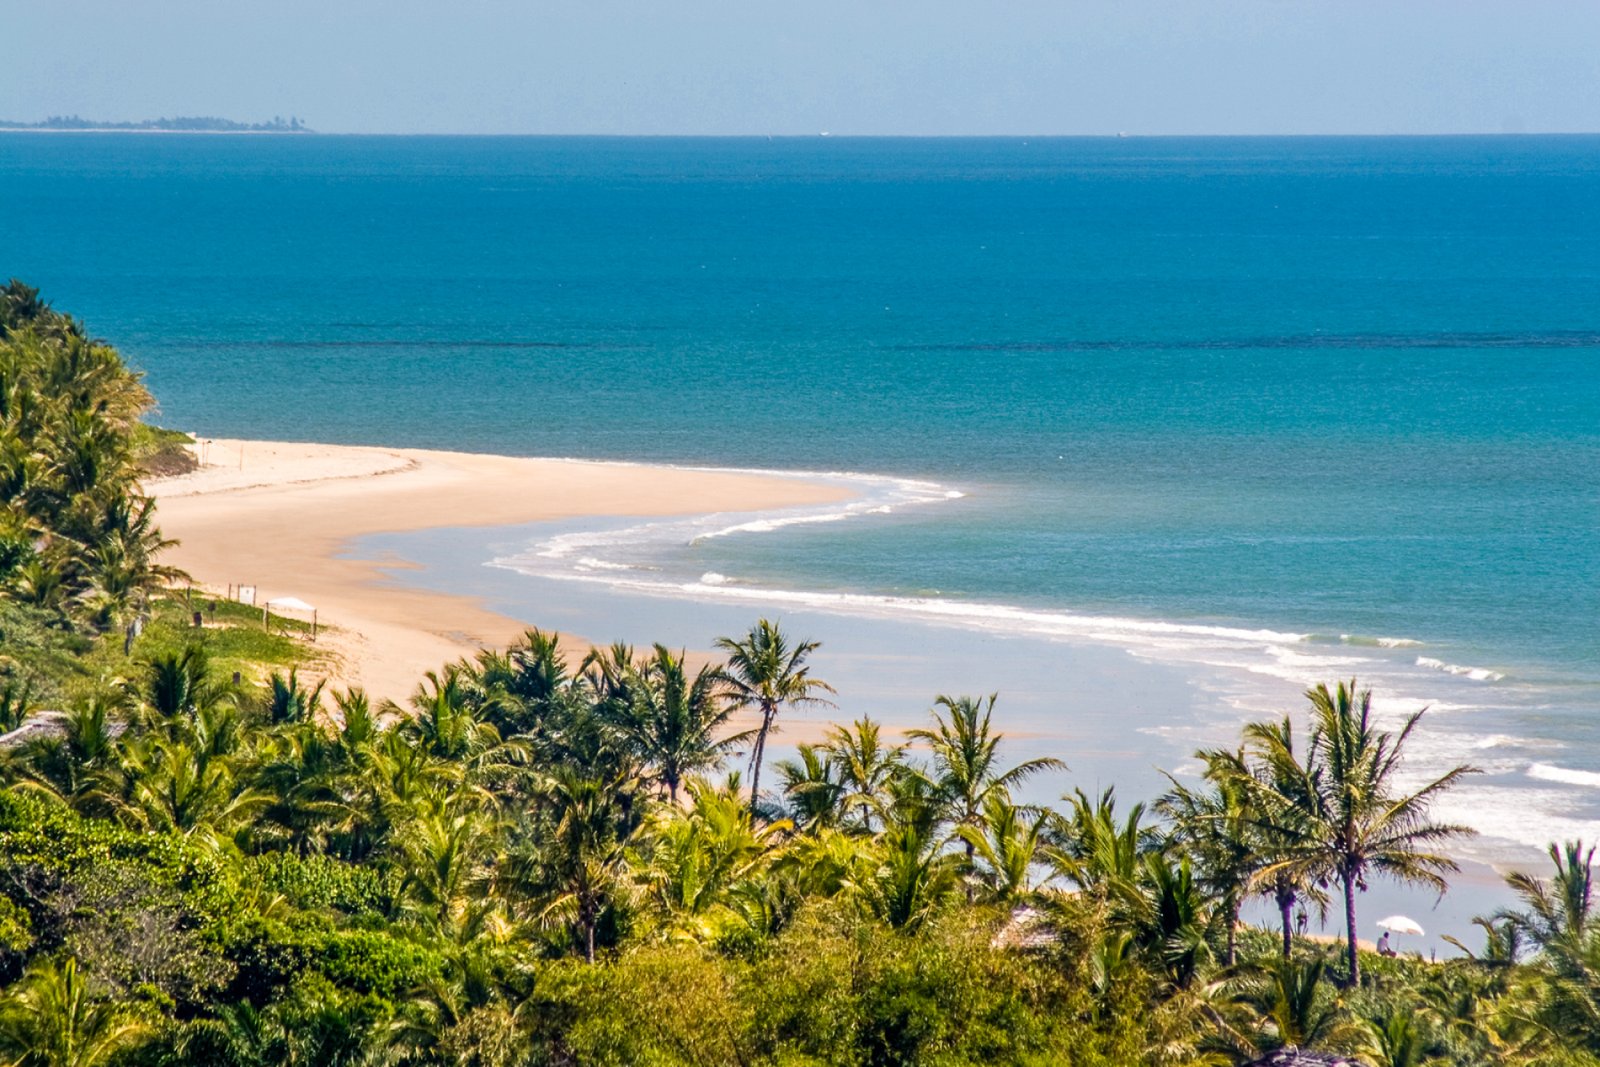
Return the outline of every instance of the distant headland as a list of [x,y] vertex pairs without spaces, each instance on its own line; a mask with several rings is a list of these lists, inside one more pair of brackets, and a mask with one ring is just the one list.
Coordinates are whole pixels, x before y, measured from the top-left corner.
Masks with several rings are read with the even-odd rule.
[[0,131],[122,132],[221,133],[269,133],[302,134],[314,132],[297,117],[283,118],[277,115],[270,122],[244,123],[211,116],[197,116],[150,119],[132,122],[117,122],[90,120],[75,116],[54,116],[39,122],[29,123],[0,120]]

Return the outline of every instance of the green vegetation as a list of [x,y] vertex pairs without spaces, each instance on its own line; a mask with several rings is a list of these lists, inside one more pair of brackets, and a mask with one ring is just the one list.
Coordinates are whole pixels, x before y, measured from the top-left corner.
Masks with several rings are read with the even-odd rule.
[[35,609],[34,617],[51,625],[82,630],[110,630],[130,625],[145,610],[150,594],[180,575],[155,560],[166,542],[154,522],[154,502],[138,491],[142,460],[161,453],[165,442],[138,421],[152,403],[137,374],[126,368],[113,348],[90,338],[79,323],[42,303],[36,291],[14,280],[0,290],[0,536],[0,589],[14,602]]
[[[1006,762],[993,699],[939,698],[920,755],[883,741],[877,724],[862,719],[779,767],[780,790],[751,799],[736,773],[716,781],[726,742],[693,724],[719,722],[739,691],[716,670],[690,676],[675,653],[613,646],[571,664],[554,638],[533,631],[518,645],[429,673],[406,707],[373,708],[361,692],[325,693],[293,672],[237,688],[198,645],[143,654],[122,682],[71,702],[61,729],[7,752],[0,823],[0,1041],[35,1050],[20,1062],[534,1064],[1237,1063],[1288,1043],[1351,1052],[1378,1064],[1464,1063],[1599,1064],[1600,932],[1591,909],[1592,853],[1558,850],[1556,878],[1516,880],[1527,909],[1483,919],[1487,948],[1447,963],[1363,956],[1355,976],[1343,950],[1236,925],[1238,902],[1285,884],[1311,897],[1338,868],[1313,858],[1345,839],[1307,815],[1286,830],[1289,793],[1273,792],[1268,736],[1290,736],[1284,723],[1253,726],[1238,753],[1209,753],[1207,779],[1162,798],[1163,819],[1077,792],[1060,811],[1017,805],[1010,787],[1044,764]],[[1364,729],[1385,756],[1401,757],[1405,738],[1364,723],[1365,693],[1313,690],[1310,735],[1297,772],[1320,787],[1341,779],[1329,752]],[[1425,877],[1438,869],[1424,846],[1449,832],[1418,811],[1369,858],[1368,873]],[[1421,808],[1377,774],[1358,795],[1389,812]]]
[[[1200,752],[1206,773],[1146,806],[1076,791],[1058,808],[1020,804],[1014,787],[1057,763],[1008,759],[996,697],[938,696],[926,727],[898,741],[862,718],[772,764],[777,789],[756,790],[765,744],[783,711],[833,693],[807,664],[815,648],[766,621],[718,643],[729,663],[691,672],[681,652],[613,646],[573,660],[545,633],[426,674],[405,707],[376,706],[360,691],[327,691],[293,628],[266,635],[252,610],[162,591],[158,533],[121,530],[113,518],[147,511],[132,474],[144,393],[113,356],[13,284],[4,337],[4,472],[21,489],[5,505],[16,551],[0,589],[7,672],[0,684],[0,726],[35,725],[0,747],[0,1057],[20,1067],[79,1065],[689,1065],[1238,1064],[1287,1045],[1351,1053],[1376,1066],[1484,1063],[1600,1067],[1600,920],[1595,914],[1593,849],[1553,847],[1554,875],[1511,879],[1522,907],[1480,919],[1485,942],[1455,961],[1388,958],[1296,937],[1291,910],[1340,902],[1352,934],[1360,895],[1376,876],[1438,885],[1454,867],[1441,849],[1464,831],[1431,821],[1428,803],[1469,768],[1409,793],[1394,781],[1420,717],[1383,731],[1355,682],[1310,690],[1302,744],[1295,717],[1247,726],[1236,749]],[[140,576],[108,596],[104,544],[144,544]],[[1240,924],[1241,905],[1260,896],[1279,907],[1281,932]],[[750,776],[723,772],[735,749],[749,748]],[[127,617],[148,619],[140,634],[117,627]],[[732,733],[740,709],[756,728]]]

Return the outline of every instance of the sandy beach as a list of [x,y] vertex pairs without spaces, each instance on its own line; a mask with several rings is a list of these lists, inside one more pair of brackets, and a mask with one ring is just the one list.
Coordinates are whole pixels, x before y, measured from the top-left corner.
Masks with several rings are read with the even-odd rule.
[[488,610],[477,598],[402,587],[379,569],[398,561],[349,558],[348,545],[364,535],[448,527],[484,527],[593,516],[657,516],[763,510],[828,503],[849,497],[844,487],[777,475],[388,448],[216,439],[196,445],[201,468],[183,476],[149,481],[145,489],[157,498],[162,532],[181,543],[166,557],[213,592],[238,584],[256,585],[257,600],[293,596],[317,606],[320,620],[334,628],[322,639],[339,663],[330,676],[334,686],[363,686],[374,698],[405,699],[425,671],[484,647],[507,644],[529,626],[527,622]]

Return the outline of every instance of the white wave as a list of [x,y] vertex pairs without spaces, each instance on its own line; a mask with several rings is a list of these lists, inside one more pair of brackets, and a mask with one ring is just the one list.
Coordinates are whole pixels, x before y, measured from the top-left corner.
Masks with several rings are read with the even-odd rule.
[[[533,558],[585,571],[637,569],[637,557],[650,557],[661,548],[693,546],[706,540],[744,534],[770,533],[790,526],[838,522],[859,517],[889,515],[902,508],[932,504],[962,497],[966,494],[933,482],[885,476],[841,473],[782,472],[789,476],[836,483],[856,495],[845,504],[790,508],[762,513],[717,513],[552,534],[509,561],[512,565],[532,563]],[[549,574],[549,566],[538,566],[527,573]]]
[[1486,668],[1480,668],[1447,663],[1439,659],[1428,657],[1418,657],[1415,662],[1416,666],[1430,669],[1453,675],[1465,677],[1477,681],[1493,682],[1502,680],[1506,675]]
[[869,513],[882,514],[891,512],[892,508],[885,504],[874,508],[847,508],[837,512],[756,519],[700,534],[691,540],[691,544],[741,533],[769,533],[788,526],[842,521],[856,515]]
[[[865,476],[856,476],[852,481],[858,483],[855,488],[867,491],[869,495],[864,499],[851,502],[835,510],[792,510],[779,514],[762,516],[703,531],[691,538],[690,544],[738,534],[753,533],[770,533],[790,526],[837,522],[860,516],[891,514],[901,507],[922,505],[963,498],[967,495],[960,491],[947,489],[935,483],[906,479],[880,479],[872,482]],[[882,499],[886,494],[892,498],[888,502]]]
[[583,557],[576,561],[575,565],[581,569],[590,570],[619,570],[624,571],[633,569],[630,565],[611,562],[592,557]]
[[1539,763],[1534,763],[1527,768],[1528,776],[1540,780],[1600,788],[1600,773],[1561,767],[1556,765]]
[[664,596],[683,596],[789,605],[834,613],[914,617],[1028,634],[1095,639],[1123,644],[1147,641],[1155,647],[1176,636],[1238,644],[1289,643],[1305,640],[1307,635],[1268,630],[1116,617],[1085,615],[988,603],[937,598],[806,591],[729,585],[727,577],[710,571],[695,582],[673,582],[631,577],[604,577],[539,566],[528,556],[495,559],[491,564],[537,576],[573,581],[600,582],[622,590]]
[[1576,803],[1579,795],[1567,790],[1543,787],[1523,788],[1469,784],[1439,795],[1431,806],[1431,816],[1442,822],[1473,826],[1484,838],[1492,840],[1462,845],[1463,852],[1494,854],[1493,840],[1514,844],[1525,850],[1519,858],[1530,859],[1543,852],[1550,842],[1580,838],[1591,839],[1594,834],[1594,819]]
[[1410,638],[1388,637],[1370,637],[1362,635],[1341,634],[1339,638],[1341,643],[1351,645],[1384,648],[1401,648],[1422,647],[1424,642]]

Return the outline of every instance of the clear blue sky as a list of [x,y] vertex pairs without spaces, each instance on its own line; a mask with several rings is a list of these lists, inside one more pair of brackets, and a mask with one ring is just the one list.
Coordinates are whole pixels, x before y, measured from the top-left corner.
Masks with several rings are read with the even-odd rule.
[[292,113],[328,132],[836,134],[1384,133],[1600,131],[1600,2],[1589,0],[829,0],[275,0],[52,0],[5,4],[0,62],[0,118],[34,120],[58,113],[117,120],[200,113],[253,121]]

